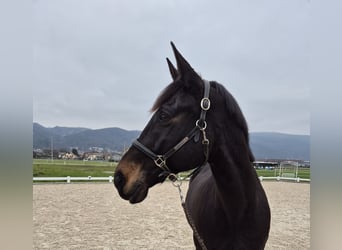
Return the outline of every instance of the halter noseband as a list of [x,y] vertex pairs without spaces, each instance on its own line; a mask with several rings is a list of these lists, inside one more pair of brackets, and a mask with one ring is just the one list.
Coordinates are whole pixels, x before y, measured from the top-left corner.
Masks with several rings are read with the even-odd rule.
[[204,79],[204,96],[200,102],[201,110],[200,118],[196,121],[195,126],[184,138],[168,151],[165,154],[161,155],[156,154],[151,150],[137,140],[134,141],[132,145],[153,160],[156,166],[163,170],[162,176],[171,176],[172,172],[166,164],[166,160],[170,157],[186,144],[189,141],[201,130],[203,137],[202,144],[206,147],[204,152],[205,156],[205,163],[207,162],[209,155],[209,140],[207,139],[205,131],[207,126],[206,119],[206,113],[210,108],[210,101],[209,97],[210,89],[210,82]]

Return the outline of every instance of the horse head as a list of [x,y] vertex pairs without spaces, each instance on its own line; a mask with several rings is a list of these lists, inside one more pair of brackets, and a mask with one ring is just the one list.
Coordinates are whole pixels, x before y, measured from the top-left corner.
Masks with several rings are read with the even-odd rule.
[[[137,203],[142,201],[146,198],[149,188],[158,183],[162,183],[170,173],[176,174],[176,173],[192,169],[202,164],[206,159],[203,149],[203,142],[205,138],[204,131],[207,125],[205,121],[206,110],[210,107],[209,94],[210,85],[199,76],[171,42],[177,65],[176,69],[167,57],[167,61],[173,82],[167,86],[155,102],[152,108],[153,115],[139,137],[123,156],[116,169],[114,176],[114,184],[122,198],[127,200],[131,203]],[[203,97],[203,92],[207,94],[206,101]]]

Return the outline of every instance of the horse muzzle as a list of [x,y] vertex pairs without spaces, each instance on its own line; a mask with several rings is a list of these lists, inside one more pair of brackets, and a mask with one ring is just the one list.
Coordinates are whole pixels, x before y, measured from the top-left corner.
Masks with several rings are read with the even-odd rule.
[[142,181],[141,172],[141,167],[133,163],[120,162],[114,175],[114,184],[121,198],[127,200],[132,204],[141,202],[146,198],[148,191],[148,186]]

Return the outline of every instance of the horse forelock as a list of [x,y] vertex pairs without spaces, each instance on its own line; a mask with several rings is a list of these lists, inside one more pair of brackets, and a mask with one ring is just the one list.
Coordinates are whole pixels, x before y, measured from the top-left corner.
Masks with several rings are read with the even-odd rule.
[[175,81],[168,85],[161,93],[156,100],[151,109],[151,112],[155,112],[157,110],[173,96],[175,95],[178,90],[182,87],[182,83],[178,81]]

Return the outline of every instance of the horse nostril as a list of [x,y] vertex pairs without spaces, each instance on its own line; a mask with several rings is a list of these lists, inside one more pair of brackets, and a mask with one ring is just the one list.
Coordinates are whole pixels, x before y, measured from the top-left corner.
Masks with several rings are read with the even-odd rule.
[[125,184],[125,178],[121,172],[119,171],[115,173],[114,176],[114,183],[116,187],[116,188],[121,189],[122,189]]

